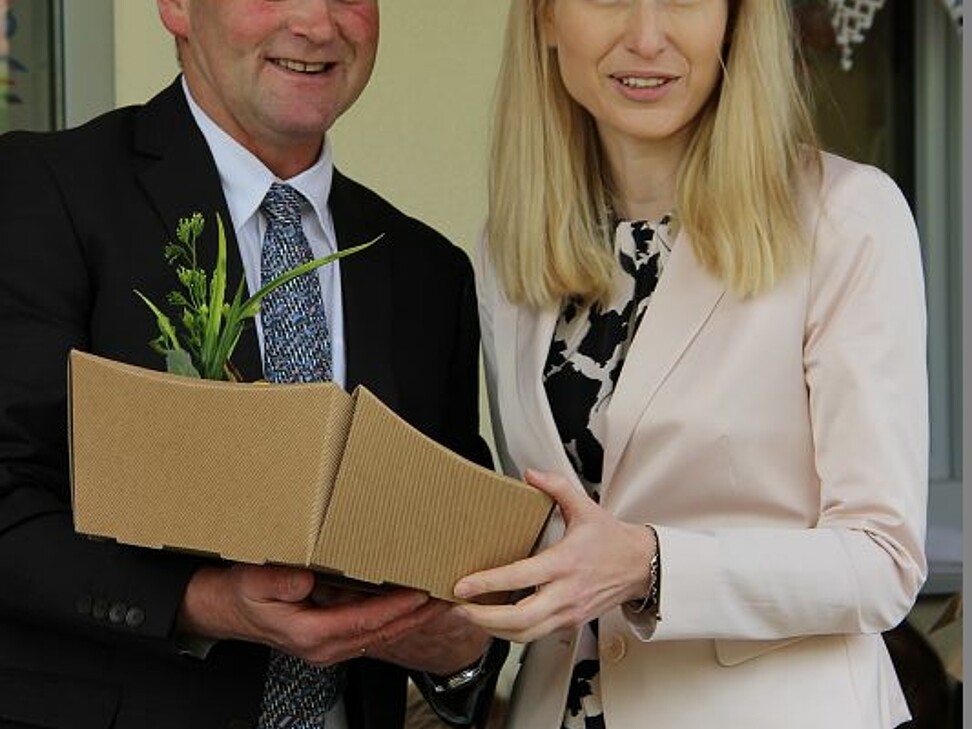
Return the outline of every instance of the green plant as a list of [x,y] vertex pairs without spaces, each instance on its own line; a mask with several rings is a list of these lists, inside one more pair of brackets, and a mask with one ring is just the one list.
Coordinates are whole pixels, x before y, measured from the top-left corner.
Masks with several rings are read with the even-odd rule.
[[165,358],[167,371],[187,376],[204,379],[239,381],[241,377],[231,362],[232,355],[247,320],[259,313],[260,303],[264,297],[290,280],[336,260],[365,249],[381,238],[313,260],[281,275],[244,300],[245,281],[241,279],[230,302],[226,301],[227,286],[226,265],[227,256],[225,231],[221,218],[217,212],[218,244],[216,265],[211,278],[199,265],[197,257],[197,243],[204,229],[204,217],[198,212],[180,220],[177,229],[177,242],[167,244],[164,249],[165,261],[174,266],[182,289],[170,292],[167,298],[168,305],[181,308],[181,315],[178,320],[182,334],[163,311],[137,289],[136,293],[155,315],[160,334],[148,344]]

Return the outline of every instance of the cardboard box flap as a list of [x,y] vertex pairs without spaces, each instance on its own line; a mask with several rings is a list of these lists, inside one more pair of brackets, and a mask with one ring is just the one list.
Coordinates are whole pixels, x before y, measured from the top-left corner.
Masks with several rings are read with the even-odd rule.
[[453,453],[407,424],[364,388],[359,385],[351,429],[314,558],[314,565],[340,570],[350,577],[374,583],[388,582],[428,590],[433,596],[453,601],[452,588],[460,577],[478,570],[511,562],[531,553],[553,504],[545,494],[522,482],[489,471]]
[[228,383],[191,379],[123,364],[72,350],[69,369],[72,475],[75,527],[81,533],[108,537],[130,544],[214,553],[235,561],[308,565],[352,417],[352,397],[331,383],[284,385]]

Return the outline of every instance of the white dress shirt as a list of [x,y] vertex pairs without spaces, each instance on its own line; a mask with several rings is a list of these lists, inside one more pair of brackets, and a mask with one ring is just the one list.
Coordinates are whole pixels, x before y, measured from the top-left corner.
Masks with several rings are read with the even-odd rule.
[[[261,248],[267,224],[259,207],[274,181],[286,183],[302,194],[311,204],[302,208],[302,225],[315,259],[334,252],[338,249],[333,220],[327,204],[333,176],[333,160],[329,144],[325,141],[320,157],[312,167],[287,180],[280,180],[253,154],[217,125],[194,101],[183,78],[183,86],[190,109],[213,155],[229,210],[245,272],[248,289],[251,295],[260,289]],[[331,339],[333,380],[344,388],[346,381],[346,362],[344,344],[344,329],[339,261],[317,268]],[[261,356],[264,350],[261,318],[255,317]],[[232,281],[227,283],[233,291],[238,282]],[[215,225],[215,220],[208,220],[209,225]],[[208,216],[212,211],[202,211]]]

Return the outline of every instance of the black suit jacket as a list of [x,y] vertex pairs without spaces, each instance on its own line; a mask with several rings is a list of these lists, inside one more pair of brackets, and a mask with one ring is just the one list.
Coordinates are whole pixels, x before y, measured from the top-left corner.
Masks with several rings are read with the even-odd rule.
[[[238,642],[219,643],[205,661],[179,654],[172,633],[186,584],[200,558],[88,540],[74,534],[71,521],[66,433],[66,355],[74,347],[149,368],[163,365],[146,343],[155,335],[154,319],[132,291],[136,287],[159,303],[177,283],[161,254],[179,219],[199,210],[209,221],[203,243],[209,269],[215,257],[215,212],[230,220],[212,156],[189,111],[177,82],[146,105],[113,111],[78,129],[50,134],[11,133],[0,138],[0,724],[68,729],[184,729],[249,726],[257,714],[265,670],[266,648]],[[473,459],[488,464],[488,451],[478,435],[478,338],[471,267],[466,256],[429,227],[400,213],[371,191],[336,173],[329,202],[342,248],[385,234],[382,243],[341,262],[349,389],[361,382],[421,431]],[[364,659],[351,662],[346,700],[352,729],[396,729],[402,724],[405,673],[395,667]],[[253,327],[242,338],[233,361],[248,379],[261,376],[260,356]],[[229,280],[233,286],[244,274],[229,224]]]

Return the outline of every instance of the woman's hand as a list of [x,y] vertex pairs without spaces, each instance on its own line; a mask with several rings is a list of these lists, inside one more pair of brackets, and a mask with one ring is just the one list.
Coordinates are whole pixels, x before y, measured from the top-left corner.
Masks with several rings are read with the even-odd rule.
[[567,531],[560,541],[537,555],[505,566],[472,574],[459,581],[455,588],[455,596],[465,599],[496,592],[515,592],[536,587],[535,592],[512,605],[464,605],[458,608],[471,621],[495,636],[524,643],[535,640],[559,629],[579,627],[625,601],[643,598],[646,594],[650,560],[655,550],[655,542],[648,528],[619,521],[574,487],[564,476],[527,470],[526,481],[552,497],[560,508]]

